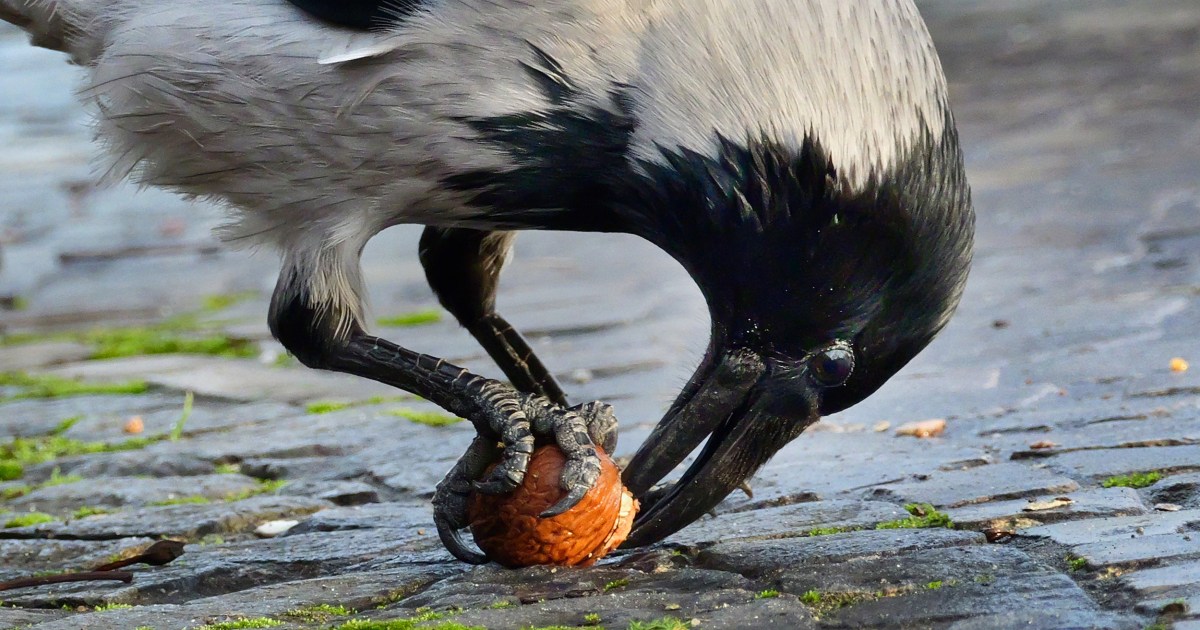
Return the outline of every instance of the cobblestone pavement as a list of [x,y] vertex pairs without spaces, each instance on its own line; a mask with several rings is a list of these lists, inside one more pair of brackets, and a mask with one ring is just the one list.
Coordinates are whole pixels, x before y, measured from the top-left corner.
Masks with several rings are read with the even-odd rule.
[[[502,628],[592,625],[625,629],[635,621],[675,619],[652,627],[1174,628],[1200,629],[1200,167],[1200,6],[1193,0],[930,1],[922,3],[950,77],[980,217],[978,259],[962,310],[942,338],[872,399],[815,427],[776,457],[754,481],[754,496],[732,496],[717,511],[655,549],[619,554],[596,568],[507,570],[458,565],[436,543],[428,505],[431,488],[471,437],[463,424],[440,426],[428,405],[369,382],[308,371],[283,358],[265,328],[265,307],[275,270],[273,257],[227,250],[208,234],[220,213],[161,192],[95,187],[85,114],[70,97],[76,71],[55,54],[30,48],[14,29],[0,30],[0,328],[7,334],[0,351],[0,376],[0,505],[0,579],[89,566],[136,553],[161,536],[188,541],[183,557],[166,566],[134,568],[134,582],[41,587],[1,593],[0,628],[72,629],[233,627],[325,628],[361,618],[395,623],[361,628],[451,624]],[[698,359],[706,328],[703,303],[687,277],[667,257],[633,238],[528,233],[502,287],[501,310],[528,334],[577,400],[610,400],[623,420],[621,454],[635,449]],[[415,258],[416,229],[394,229],[370,244],[365,265],[384,335],[499,377],[469,337],[436,311]],[[918,521],[904,506],[924,502],[953,519],[956,527],[908,528]],[[946,433],[928,440],[896,435],[905,422],[945,418]],[[123,393],[68,393],[53,376],[120,385]],[[284,535],[265,537],[256,529],[297,521]],[[1174,357],[1193,360],[1192,371],[1172,371]]]

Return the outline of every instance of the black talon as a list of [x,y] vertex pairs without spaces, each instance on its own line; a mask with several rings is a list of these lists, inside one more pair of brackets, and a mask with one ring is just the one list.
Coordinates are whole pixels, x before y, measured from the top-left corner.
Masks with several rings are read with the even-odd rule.
[[561,499],[551,507],[540,514],[540,518],[550,518],[558,516],[568,511],[577,505],[591,488],[590,486],[576,485],[569,490],[567,495]]
[[461,561],[471,564],[480,565],[486,564],[489,560],[487,556],[470,548],[463,537],[461,530],[453,526],[446,518],[434,515],[435,524],[441,541],[444,546],[453,556]]

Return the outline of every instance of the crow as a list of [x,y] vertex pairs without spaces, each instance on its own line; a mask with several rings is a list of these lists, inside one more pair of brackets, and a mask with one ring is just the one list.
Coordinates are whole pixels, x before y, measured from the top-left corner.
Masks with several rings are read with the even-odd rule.
[[[627,545],[646,545],[663,539],[704,515],[819,417],[846,409],[874,392],[923,349],[947,323],[960,300],[973,256],[974,211],[944,77],[930,36],[912,0],[134,0],[0,0],[0,17],[29,31],[34,44],[63,51],[87,71],[81,95],[96,110],[96,127],[116,175],[222,203],[231,211],[226,239],[277,249],[283,264],[268,316],[273,335],[307,367],[360,375],[422,396],[473,422],[479,435],[434,494],[435,521],[445,546],[462,561],[486,562],[462,537],[468,492],[505,493],[520,483],[536,440],[557,443],[569,458],[561,479],[565,497],[545,514],[562,514],[591,487],[599,473],[596,445],[612,448],[617,420],[603,402],[569,406],[563,390],[517,332],[494,309],[498,278],[520,229],[626,233],[642,237],[671,255],[698,284],[710,310],[711,333],[701,365],[623,472],[623,480],[645,505]],[[359,256],[370,237],[397,223],[425,225],[418,255],[439,302],[488,350],[512,383],[500,383],[367,333]],[[703,441],[698,457],[676,483],[659,483]]]

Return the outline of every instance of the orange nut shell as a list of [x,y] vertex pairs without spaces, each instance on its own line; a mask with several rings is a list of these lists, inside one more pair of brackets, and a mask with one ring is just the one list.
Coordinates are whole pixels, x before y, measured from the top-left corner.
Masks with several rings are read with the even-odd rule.
[[559,516],[543,519],[538,516],[567,494],[560,486],[560,476],[567,459],[557,446],[543,446],[534,451],[523,484],[510,494],[502,495],[471,494],[468,515],[475,542],[492,560],[510,568],[538,565],[589,566],[620,545],[630,533],[638,503],[622,484],[619,471],[607,454],[597,448],[602,467],[600,479],[575,507]]

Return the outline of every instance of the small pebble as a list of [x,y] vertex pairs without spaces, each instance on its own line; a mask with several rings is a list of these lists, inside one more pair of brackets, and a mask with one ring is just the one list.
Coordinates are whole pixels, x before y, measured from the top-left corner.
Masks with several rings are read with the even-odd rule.
[[892,426],[890,422],[885,421],[881,421],[874,425],[873,429],[876,433],[880,433],[887,432]]
[[276,520],[264,523],[257,527],[254,532],[257,536],[265,538],[271,538],[276,537],[285,533],[299,524],[299,521],[293,520]]
[[133,416],[124,424],[123,429],[124,433],[129,434],[141,434],[144,430],[144,422],[142,416]]
[[1176,504],[1166,503],[1161,503],[1154,506],[1156,511],[1169,512],[1178,512],[1182,510],[1182,506]]

